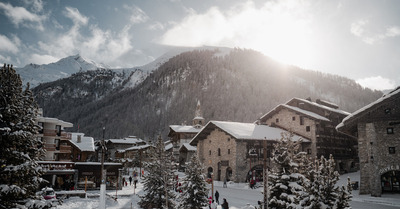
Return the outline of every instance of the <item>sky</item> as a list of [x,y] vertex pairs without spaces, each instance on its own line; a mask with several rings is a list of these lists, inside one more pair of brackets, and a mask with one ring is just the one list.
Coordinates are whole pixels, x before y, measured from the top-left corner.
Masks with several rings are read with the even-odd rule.
[[379,90],[392,89],[400,85],[400,1],[394,0],[228,0],[119,0],[115,1],[103,0],[0,0],[0,62],[22,67],[29,63],[40,64],[47,64],[68,56],[79,54],[83,57],[115,68],[140,66],[148,63],[165,53],[169,46],[215,46],[254,49],[282,63],[308,69],[347,77],[355,80],[363,86]]

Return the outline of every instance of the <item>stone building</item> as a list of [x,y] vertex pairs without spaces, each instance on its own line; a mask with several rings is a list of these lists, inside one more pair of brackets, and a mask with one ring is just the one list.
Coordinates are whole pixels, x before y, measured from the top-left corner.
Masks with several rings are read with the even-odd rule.
[[336,162],[336,168],[339,172],[344,173],[358,170],[357,142],[354,138],[338,132],[335,128],[349,113],[339,109],[337,105],[329,102],[317,99],[316,102],[312,102],[310,98],[306,99],[293,98],[284,104],[280,104],[272,110],[261,117],[258,122],[267,125],[280,128],[286,130],[310,140],[311,142],[310,148],[306,150],[313,158],[323,156],[328,157],[332,154]]
[[370,194],[373,196],[381,196],[381,192],[400,192],[400,102],[400,86],[398,88],[380,98],[376,101],[356,111],[344,119],[336,128],[339,131],[358,139],[359,154],[360,162],[360,194]]
[[201,129],[205,123],[205,119],[202,116],[200,102],[199,100],[196,107],[195,116],[192,121],[192,125],[170,125],[169,128],[170,129],[168,135],[173,146],[172,150],[174,158],[178,163],[180,168],[183,168],[188,158],[196,148],[188,144],[191,140]]
[[[270,163],[269,158],[274,143],[281,138],[281,132],[287,132],[281,129],[253,123],[246,123],[219,121],[210,121],[205,126],[190,142],[190,145],[197,146],[197,154],[200,161],[205,167],[209,179],[213,173],[213,179],[221,181],[226,179],[237,182],[246,182],[250,177],[254,177],[259,180],[262,180],[263,157],[263,141],[267,141],[267,157],[268,155],[267,167]],[[294,140],[300,140],[302,137],[295,135],[291,138]],[[304,140],[304,145],[303,150],[307,149],[308,140]]]

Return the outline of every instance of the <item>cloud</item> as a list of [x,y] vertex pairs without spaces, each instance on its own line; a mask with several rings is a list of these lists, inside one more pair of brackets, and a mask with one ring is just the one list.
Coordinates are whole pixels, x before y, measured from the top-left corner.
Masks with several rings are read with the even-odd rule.
[[14,40],[11,40],[7,37],[3,35],[0,34],[0,51],[6,52],[10,52],[14,54],[18,53],[19,50],[20,40],[18,37],[14,36],[13,39]]
[[146,22],[149,18],[147,14],[141,9],[138,7],[134,5],[132,6],[126,5],[122,6],[130,12],[130,21],[132,24],[136,24]]
[[[57,36],[53,36],[45,42],[39,40],[36,55],[31,58],[32,62],[36,63],[35,58],[41,63],[52,62],[61,58],[75,54],[80,54],[84,57],[94,60],[105,62],[108,64],[122,65],[117,63],[120,57],[129,52],[133,48],[129,31],[131,26],[127,25],[120,31],[103,30],[96,25],[90,25],[90,19],[84,15],[80,13],[78,9],[70,7],[66,7],[64,11],[64,15],[73,21],[73,25],[68,28],[65,24],[64,27],[67,31]],[[83,28],[86,24],[88,27]],[[89,34],[85,33],[89,30]]]
[[54,62],[56,62],[60,59],[55,57],[54,57],[50,55],[44,55],[36,54],[32,54],[28,60],[29,63],[42,64],[46,64]]
[[8,3],[4,3],[0,2],[0,10],[3,10],[5,15],[9,18],[12,23],[17,27],[20,25],[27,27],[36,29],[42,31],[44,30],[43,23],[43,21],[47,19],[47,15],[40,15],[29,11],[25,8],[21,7],[14,7],[10,4]]
[[359,20],[351,24],[350,28],[350,32],[355,36],[361,38],[362,41],[366,43],[371,45],[378,41],[381,41],[385,39],[400,36],[400,28],[399,26],[395,26],[387,27],[385,31],[381,33],[375,33],[375,34],[367,30],[367,26],[369,25],[369,21],[367,20]]
[[88,22],[89,18],[86,18],[88,17],[82,15],[77,8],[70,7],[66,7],[64,13],[64,15],[72,20],[75,26],[86,25]]
[[308,1],[288,1],[290,0],[276,1],[272,0],[267,2],[260,6],[256,6],[252,1],[248,1],[236,4],[226,10],[222,10],[217,7],[212,7],[203,13],[199,13],[191,9],[187,9],[187,16],[181,21],[171,26],[159,39],[159,43],[168,45],[189,46],[198,46],[207,45],[251,48],[259,51],[280,61],[291,64],[307,65],[313,57],[313,44],[315,40],[310,24],[313,17],[310,11],[311,5]]
[[382,90],[394,89],[396,86],[395,81],[380,76],[376,76],[374,77],[370,77],[356,80],[356,82],[360,84],[361,86],[366,87],[371,89]]
[[43,9],[43,4],[42,0],[24,0],[24,2],[27,6],[31,6],[33,11],[36,12],[41,12]]

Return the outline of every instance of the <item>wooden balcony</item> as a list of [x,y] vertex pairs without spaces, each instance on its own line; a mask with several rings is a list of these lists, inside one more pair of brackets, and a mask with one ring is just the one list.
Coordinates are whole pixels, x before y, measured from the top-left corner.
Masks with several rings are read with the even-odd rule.
[[45,137],[51,137],[60,138],[62,140],[70,140],[71,138],[71,134],[69,133],[64,132],[58,133],[57,130],[53,129],[54,130],[50,129],[45,129],[44,131],[43,129],[43,134],[41,134]]

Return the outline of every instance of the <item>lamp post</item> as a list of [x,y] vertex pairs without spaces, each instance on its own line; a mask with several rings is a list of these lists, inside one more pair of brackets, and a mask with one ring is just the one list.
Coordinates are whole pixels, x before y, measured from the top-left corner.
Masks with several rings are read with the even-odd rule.
[[214,200],[214,186],[213,179],[214,175],[212,171],[211,173],[211,178],[212,188],[211,199],[212,197],[211,202]]
[[101,176],[100,193],[100,197],[99,208],[101,209],[105,209],[105,202],[106,184],[106,173],[104,169],[104,161],[105,143],[104,139],[105,131],[105,127],[103,127],[103,137],[101,143],[102,150],[101,165]]
[[263,176],[264,190],[264,200],[263,198],[264,204],[264,209],[267,209],[268,207],[268,170],[266,162],[267,160],[267,142],[266,137],[263,142],[263,154],[264,160],[263,164],[264,170]]

